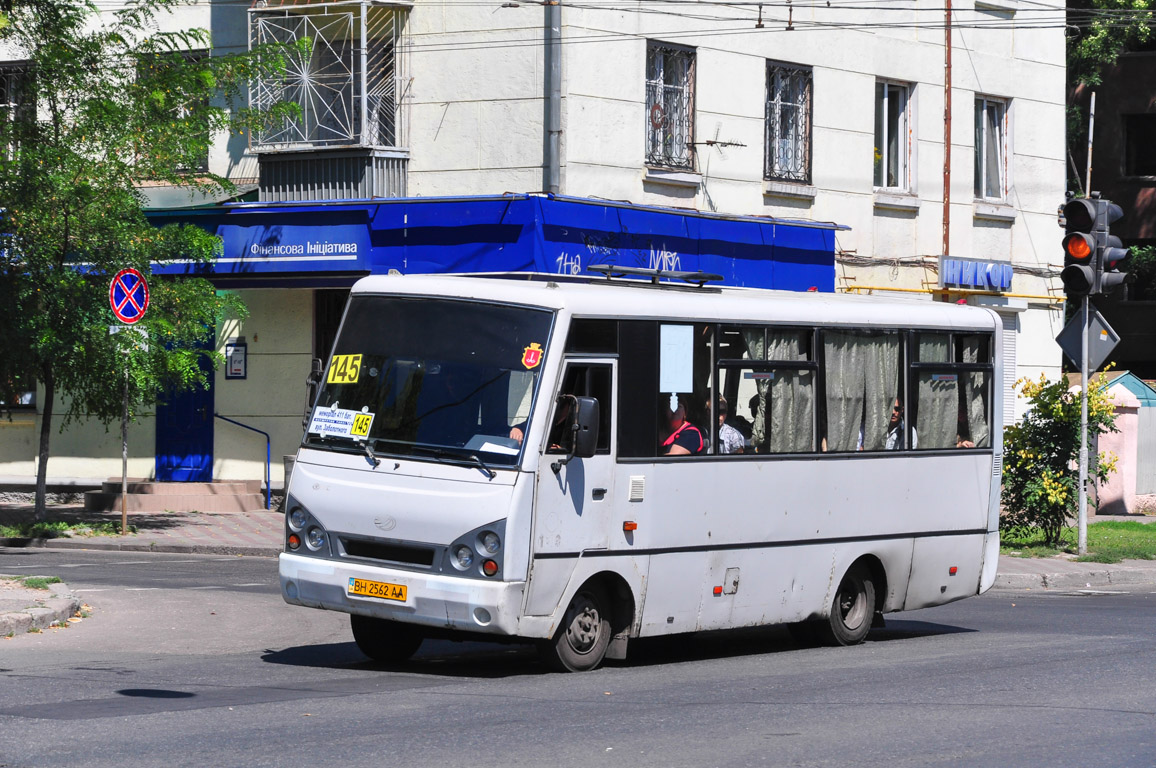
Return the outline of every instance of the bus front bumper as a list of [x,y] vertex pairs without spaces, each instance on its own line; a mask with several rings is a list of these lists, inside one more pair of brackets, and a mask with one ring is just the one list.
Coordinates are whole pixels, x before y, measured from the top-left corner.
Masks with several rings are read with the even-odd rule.
[[[315,558],[284,552],[279,555],[279,573],[282,595],[286,603],[368,616],[431,627],[512,636],[518,634],[524,582],[485,581],[478,579],[431,574]],[[405,601],[350,595],[349,589],[352,578],[405,587]]]

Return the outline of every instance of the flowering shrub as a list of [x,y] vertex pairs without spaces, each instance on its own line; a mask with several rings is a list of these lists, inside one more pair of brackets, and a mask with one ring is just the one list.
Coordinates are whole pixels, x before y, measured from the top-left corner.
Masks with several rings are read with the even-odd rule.
[[[1017,537],[1031,536],[1033,532],[1043,533],[1046,545],[1057,547],[1063,530],[1077,513],[1079,468],[1080,393],[1069,391],[1065,379],[1049,382],[1042,375],[1038,381],[1023,379],[1016,382],[1016,390],[1030,401],[1030,409],[1019,423],[1006,427],[1004,434],[1004,453],[1001,530]],[[1089,482],[1103,483],[1115,469],[1116,457],[1109,453],[1097,455],[1091,450],[1096,435],[1116,431],[1114,405],[1106,393],[1107,379],[1093,376],[1088,392],[1088,410]]]

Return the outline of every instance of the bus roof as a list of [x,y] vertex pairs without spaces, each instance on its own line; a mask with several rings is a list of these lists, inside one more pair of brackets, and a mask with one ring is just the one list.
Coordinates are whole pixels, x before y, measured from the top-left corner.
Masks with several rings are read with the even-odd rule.
[[586,317],[670,319],[689,321],[736,323],[762,322],[801,325],[856,326],[989,329],[1000,324],[998,316],[990,309],[918,299],[729,287],[703,287],[629,279],[609,280],[601,276],[569,276],[534,273],[498,273],[487,275],[378,275],[362,278],[353,287],[353,293],[435,296],[520,304],[567,311],[572,315]]

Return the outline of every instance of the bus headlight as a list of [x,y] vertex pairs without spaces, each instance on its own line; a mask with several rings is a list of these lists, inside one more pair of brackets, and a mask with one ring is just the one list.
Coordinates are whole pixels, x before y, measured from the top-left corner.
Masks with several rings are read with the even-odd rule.
[[481,534],[480,541],[481,547],[484,553],[492,555],[497,553],[501,547],[501,541],[498,535],[491,531],[486,531]]
[[308,529],[306,536],[306,543],[309,548],[314,551],[320,550],[326,546],[327,540],[327,536],[324,530],[319,527],[315,526]]
[[295,531],[301,531],[305,526],[308,519],[306,513],[299,507],[295,507],[289,512],[288,519],[288,523],[291,529]]
[[470,568],[474,560],[474,553],[472,549],[464,544],[456,548],[454,552],[454,562],[455,566],[462,570],[466,570]]

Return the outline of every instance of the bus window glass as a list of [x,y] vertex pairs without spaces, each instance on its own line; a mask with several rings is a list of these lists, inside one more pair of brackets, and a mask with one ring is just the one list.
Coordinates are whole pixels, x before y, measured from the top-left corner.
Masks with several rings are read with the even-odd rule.
[[[567,369],[559,395],[569,395],[593,397],[599,401],[599,430],[596,453],[608,453],[610,449],[612,398],[611,368],[607,365],[570,364]],[[572,446],[572,435],[568,433],[570,404],[565,401],[555,403],[547,445],[547,453],[568,453]]]
[[990,344],[991,337],[977,334],[958,334],[955,339],[955,362],[962,363],[991,363]]
[[918,340],[917,361],[923,363],[938,362],[949,363],[950,338],[949,334],[925,333],[919,333]]
[[378,454],[433,456],[439,459],[484,460],[487,464],[514,465],[520,453],[520,443],[511,436],[511,428],[530,417],[532,400],[546,352],[553,316],[547,311],[446,299],[416,299],[363,295],[352,299],[305,438],[307,446],[360,451],[367,445]]
[[748,328],[742,331],[746,347],[745,359],[767,361],[767,366],[740,370],[739,399],[747,392],[751,393],[751,411],[753,415],[750,440],[754,453],[786,453],[810,451],[814,449],[814,370],[800,369],[788,364],[810,361],[810,332],[792,329]]
[[886,450],[892,410],[896,401],[902,402],[899,376],[900,344],[898,332],[825,331],[822,336],[825,365],[825,451]]
[[918,449],[956,448],[957,429],[961,405],[960,374],[956,372],[939,373],[920,371],[917,376],[916,401],[913,405],[914,412],[913,419],[918,436]]
[[964,401],[960,414],[957,447],[967,447],[986,448],[991,447],[988,402],[991,389],[990,384],[991,376],[990,372],[970,372],[963,374],[964,388],[963,393]]

